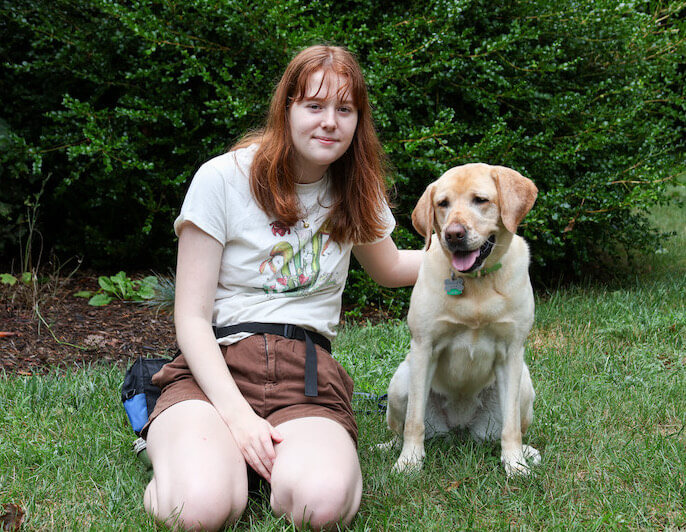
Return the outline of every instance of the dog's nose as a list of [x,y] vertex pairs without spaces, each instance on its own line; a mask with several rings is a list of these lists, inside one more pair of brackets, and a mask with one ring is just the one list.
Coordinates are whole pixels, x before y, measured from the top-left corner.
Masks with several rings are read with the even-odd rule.
[[466,236],[467,231],[465,227],[461,224],[457,223],[451,223],[445,230],[445,238],[448,244],[456,245],[462,242]]

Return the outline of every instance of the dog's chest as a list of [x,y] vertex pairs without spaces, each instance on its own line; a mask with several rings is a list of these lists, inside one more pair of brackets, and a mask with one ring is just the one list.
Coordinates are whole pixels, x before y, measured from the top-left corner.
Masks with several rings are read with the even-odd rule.
[[435,341],[433,349],[437,362],[437,366],[432,387],[445,394],[470,396],[476,394],[495,379],[494,369],[498,358],[506,346],[499,334],[498,325],[493,325],[475,329],[464,326],[452,326],[451,334],[439,336]]

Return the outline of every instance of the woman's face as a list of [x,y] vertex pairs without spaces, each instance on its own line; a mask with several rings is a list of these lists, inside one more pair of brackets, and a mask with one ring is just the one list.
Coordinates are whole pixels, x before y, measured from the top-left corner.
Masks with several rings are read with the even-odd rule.
[[[289,109],[290,132],[296,155],[296,174],[300,183],[311,183],[320,179],[331,164],[343,155],[351,144],[357,126],[358,112],[348,94],[339,95],[339,90],[345,81],[335,74],[328,74],[322,84],[323,70],[318,70],[309,77],[304,99],[292,102]],[[343,95],[343,101],[338,99]]]

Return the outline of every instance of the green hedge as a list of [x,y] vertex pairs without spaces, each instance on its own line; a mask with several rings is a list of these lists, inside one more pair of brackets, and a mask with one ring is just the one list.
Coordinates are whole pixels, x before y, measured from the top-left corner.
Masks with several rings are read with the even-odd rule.
[[272,87],[295,51],[320,41],[346,45],[357,54],[367,76],[378,130],[393,164],[400,241],[419,246],[408,216],[425,185],[452,166],[477,161],[510,166],[532,178],[541,190],[537,204],[520,231],[531,241],[535,270],[541,274],[580,272],[596,263],[600,255],[619,249],[654,251],[659,240],[645,217],[651,205],[665,200],[670,177],[684,169],[684,2],[434,0],[425,2],[404,1],[268,0],[189,0],[182,2],[92,0],[0,1],[0,49],[2,57],[0,129],[0,256],[5,263],[17,255],[20,239],[26,240],[32,205],[39,205],[35,218],[46,248],[63,257],[82,255],[88,265],[113,268],[162,267],[173,263],[174,241],[171,224],[192,175],[202,161],[221,152],[245,130],[261,124]]

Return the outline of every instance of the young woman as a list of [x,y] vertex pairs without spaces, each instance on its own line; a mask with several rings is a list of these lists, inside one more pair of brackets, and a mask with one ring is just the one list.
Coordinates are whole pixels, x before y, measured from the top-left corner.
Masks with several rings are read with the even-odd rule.
[[351,404],[353,381],[327,350],[338,320],[351,251],[375,281],[385,286],[403,286],[415,283],[422,252],[398,250],[389,235],[395,225],[386,200],[381,147],[373,127],[365,84],[358,64],[350,53],[339,47],[317,46],[304,50],[291,61],[274,93],[265,130],[247,136],[231,151],[204,164],[196,173],[174,227],[179,239],[176,281],[175,324],[181,355],[154,377],[163,392],[143,432],[155,473],[145,492],[145,508],[159,520],[183,528],[217,529],[239,519],[248,501],[248,473],[253,470],[271,484],[271,505],[276,515],[283,515],[297,526],[327,527],[350,523],[360,505],[362,480],[356,448],[357,430]]

